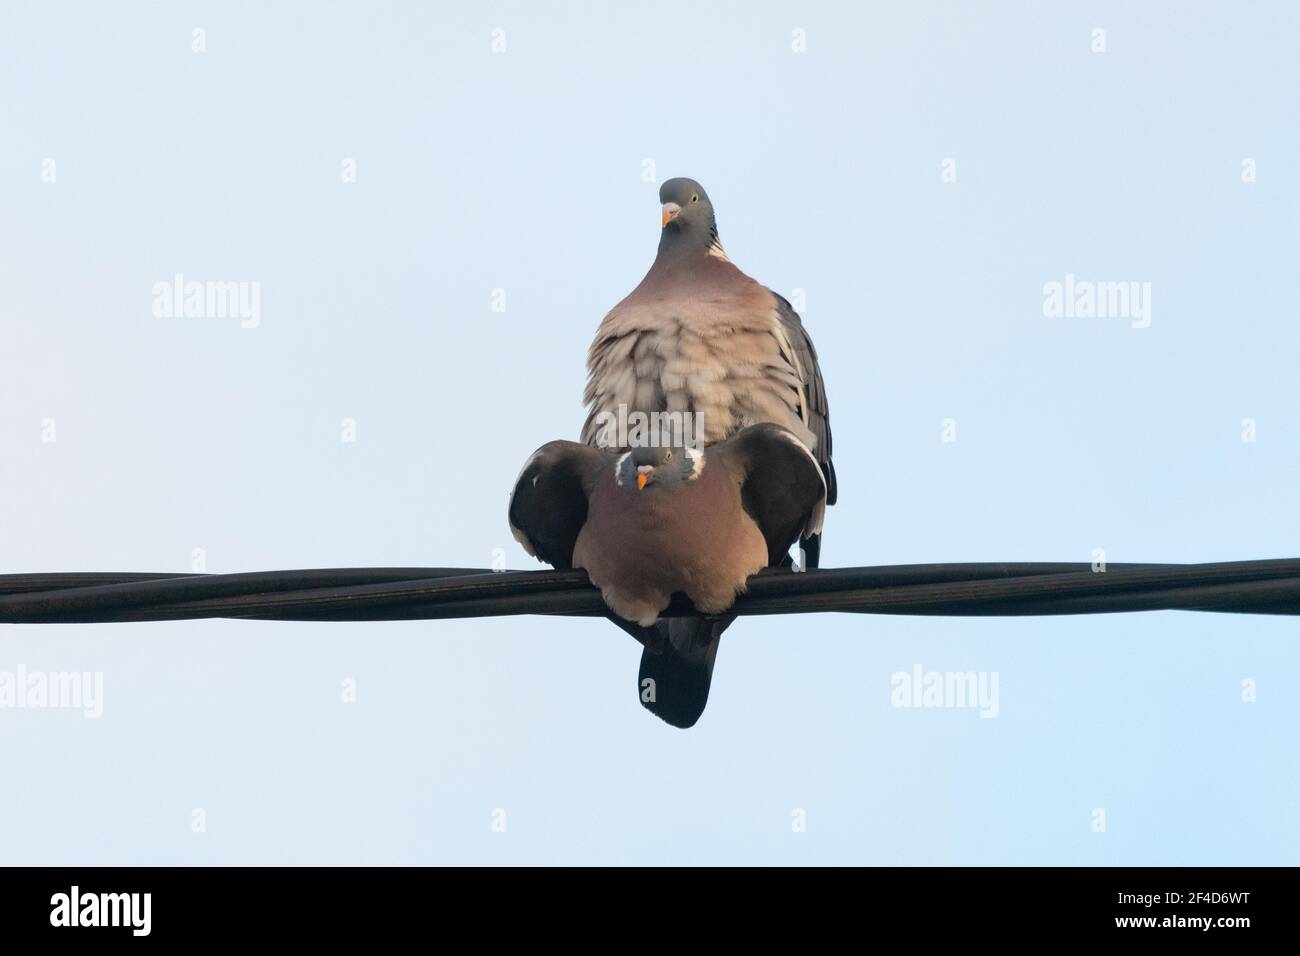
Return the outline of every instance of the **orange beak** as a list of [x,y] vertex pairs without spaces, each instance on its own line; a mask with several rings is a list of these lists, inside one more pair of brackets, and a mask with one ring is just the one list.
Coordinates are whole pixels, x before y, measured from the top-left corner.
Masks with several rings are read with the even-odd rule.
[[638,490],[643,490],[648,480],[648,475],[644,473],[640,473],[637,477],[637,484]]
[[682,208],[677,203],[669,202],[662,207],[662,226],[666,227],[668,223],[678,216]]

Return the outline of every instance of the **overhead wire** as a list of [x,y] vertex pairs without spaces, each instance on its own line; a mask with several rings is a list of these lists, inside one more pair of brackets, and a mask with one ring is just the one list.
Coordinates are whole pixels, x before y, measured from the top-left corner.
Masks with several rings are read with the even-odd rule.
[[[534,614],[605,617],[611,614],[584,571],[492,571],[469,568],[347,568],[206,574],[92,573],[0,574],[0,623],[81,623],[180,620],[211,618],[318,621],[365,621],[468,618]],[[729,614],[754,615],[831,612],[947,616],[1069,615],[1164,610],[1300,615],[1300,558],[1193,564],[1108,564],[1103,569],[1079,563],[959,563],[823,569],[805,572],[772,569],[753,576]],[[683,616],[697,613],[688,601],[678,594],[664,615]]]

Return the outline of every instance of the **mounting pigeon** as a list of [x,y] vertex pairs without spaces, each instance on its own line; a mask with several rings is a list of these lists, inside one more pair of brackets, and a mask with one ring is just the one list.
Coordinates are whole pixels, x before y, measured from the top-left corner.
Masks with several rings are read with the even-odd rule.
[[[606,424],[635,414],[690,413],[706,445],[721,441],[747,426],[767,421],[788,428],[816,455],[826,478],[828,506],[837,499],[827,398],[815,348],[790,302],[737,269],[722,248],[712,204],[702,186],[690,178],[673,178],[661,186],[662,228],[656,260],[638,286],[603,318],[590,349],[584,403],[590,407],[580,440],[588,444],[619,445],[610,441]],[[820,535],[804,543],[805,567],[819,566]]]
[[[827,490],[823,506],[836,503],[837,495],[827,397],[814,346],[790,302],[741,272],[730,260],[720,242],[713,206],[702,185],[691,179],[675,177],[661,186],[661,234],[656,259],[639,285],[603,318],[590,349],[584,402],[589,412],[580,438],[587,444],[617,448],[646,443],[646,437],[610,428],[641,416],[665,415],[668,428],[679,427],[707,445],[724,440],[747,426],[768,421],[790,430],[813,452],[822,470]],[[642,657],[642,679],[664,678],[703,686],[706,696],[717,643],[732,617],[660,621]],[[805,569],[819,566],[821,537],[819,532],[801,542]],[[643,698],[646,707],[673,724],[685,718]],[[675,654],[674,648],[704,648],[708,653]],[[773,564],[789,565],[788,554],[772,557]],[[663,440],[651,427],[649,444]],[[651,653],[656,646],[669,648],[664,655]]]

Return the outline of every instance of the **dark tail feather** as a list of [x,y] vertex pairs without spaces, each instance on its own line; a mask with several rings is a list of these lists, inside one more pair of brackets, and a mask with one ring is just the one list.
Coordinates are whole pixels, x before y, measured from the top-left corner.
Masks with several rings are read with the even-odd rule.
[[[663,618],[652,627],[645,627],[620,619],[611,612],[608,618],[644,645],[638,676],[638,693],[643,706],[669,724],[683,729],[691,727],[698,721],[706,706],[720,637],[737,616]],[[803,552],[802,569],[817,568],[820,556],[821,534],[799,541]],[[790,569],[792,557],[786,553],[778,567]]]
[[643,706],[672,726],[686,728],[693,726],[703,713],[707,702],[713,669],[721,634],[736,618],[732,615],[719,618],[687,617],[662,619],[651,629],[658,639],[647,642],[642,654],[638,678],[638,693]]
[[805,570],[818,568],[819,564],[821,545],[821,533],[802,539],[798,543],[803,552],[803,559],[800,566]]

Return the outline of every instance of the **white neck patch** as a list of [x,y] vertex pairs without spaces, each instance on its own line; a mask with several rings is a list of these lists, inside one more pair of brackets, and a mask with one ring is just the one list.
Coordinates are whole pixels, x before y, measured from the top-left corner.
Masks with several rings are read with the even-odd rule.
[[632,453],[629,450],[617,458],[614,467],[614,474],[616,482],[621,488],[622,485],[621,476],[623,466]]
[[695,480],[703,471],[705,464],[704,454],[700,450],[687,445],[684,449],[685,453],[692,463],[692,472],[688,480]]

